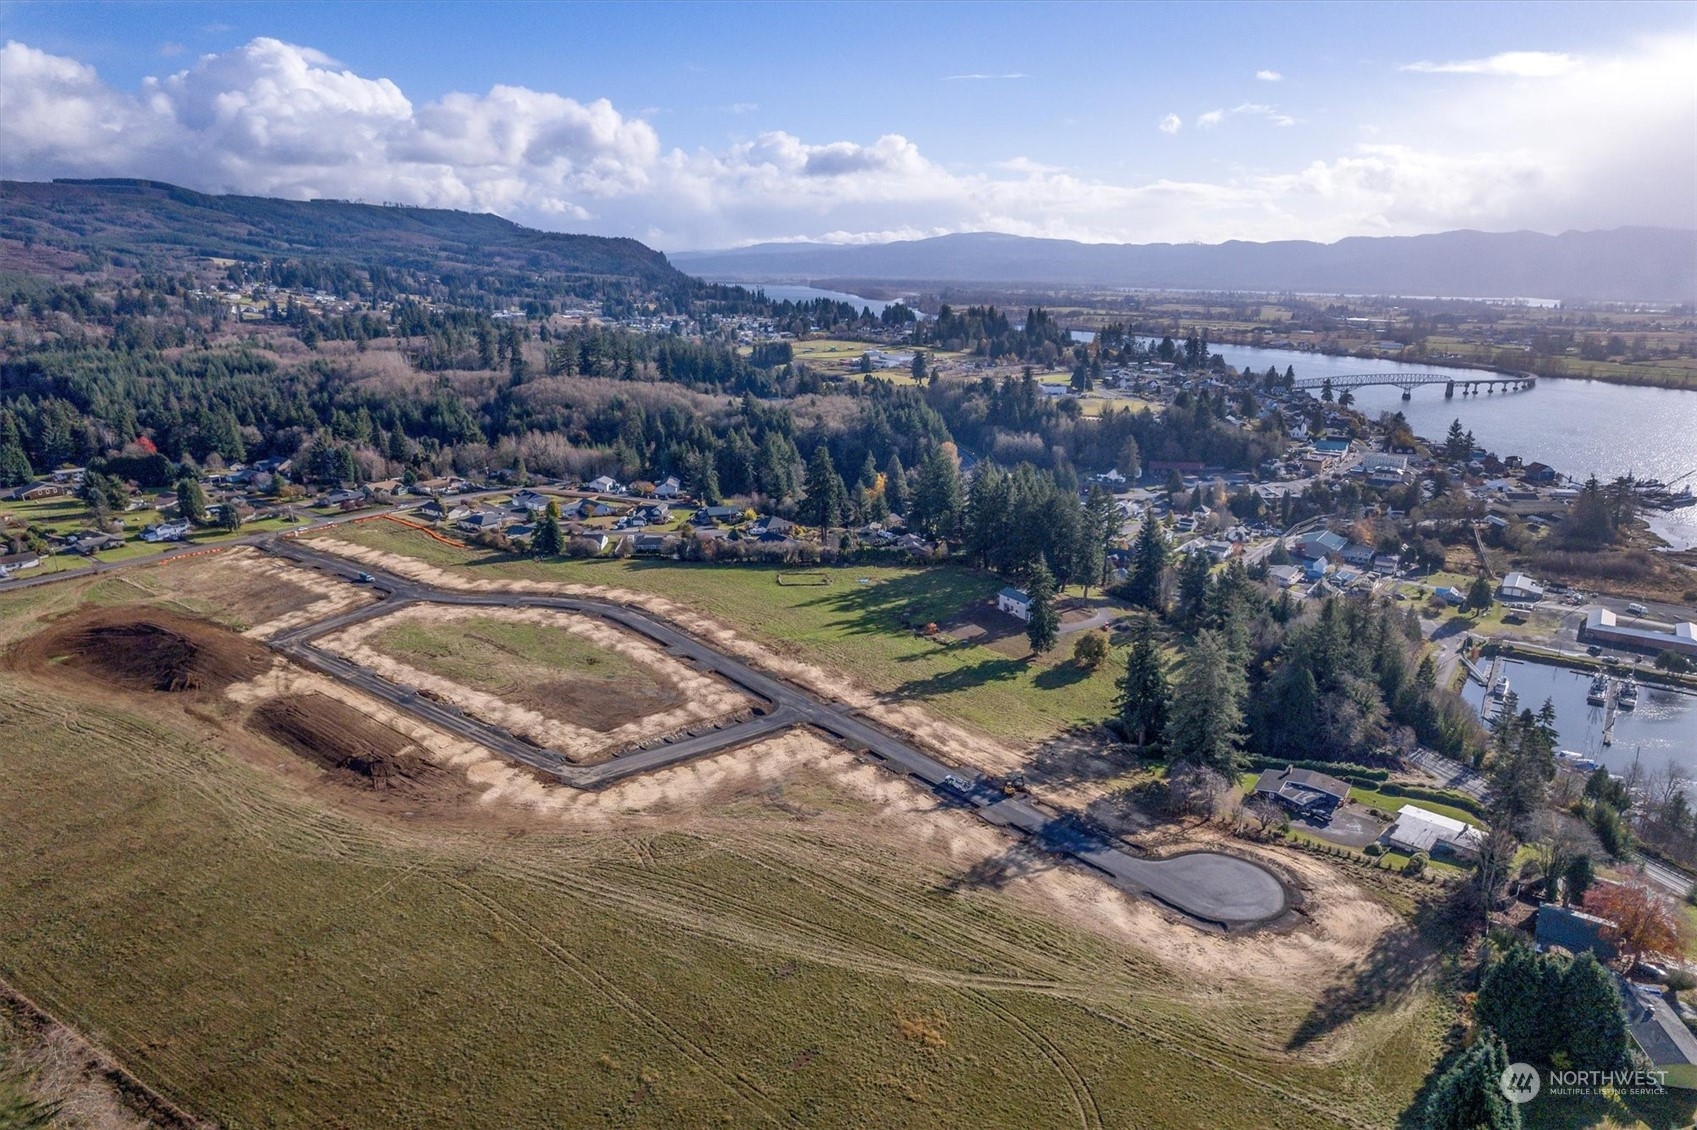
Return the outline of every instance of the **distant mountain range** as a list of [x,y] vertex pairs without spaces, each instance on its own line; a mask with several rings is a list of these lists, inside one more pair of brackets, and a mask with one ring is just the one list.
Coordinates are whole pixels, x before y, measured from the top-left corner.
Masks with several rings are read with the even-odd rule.
[[897,283],[973,283],[1455,297],[1514,297],[1612,301],[1691,301],[1697,298],[1697,230],[1621,228],[1556,235],[1462,231],[1407,237],[1359,237],[1328,244],[1300,241],[1217,244],[1092,244],[991,233],[971,233],[884,244],[847,246],[810,243],[759,244],[742,249],[672,253],[671,262],[691,274],[718,281],[783,283],[826,279]]
[[561,281],[614,280],[659,288],[695,286],[659,253],[635,240],[538,231],[489,214],[335,201],[307,202],[233,195],[208,195],[164,183],[139,180],[63,180],[49,183],[0,181],[0,265],[18,271],[49,265],[56,256],[85,261],[90,252],[126,260],[128,265],[153,269],[196,257],[330,260],[426,272],[491,272],[529,283],[541,277]]

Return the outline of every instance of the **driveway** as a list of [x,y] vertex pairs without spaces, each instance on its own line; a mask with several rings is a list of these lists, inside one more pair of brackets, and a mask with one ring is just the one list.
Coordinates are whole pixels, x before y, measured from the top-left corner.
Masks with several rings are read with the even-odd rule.
[[1367,815],[1365,810],[1356,805],[1352,804],[1334,812],[1328,824],[1320,825],[1308,820],[1294,822],[1293,827],[1331,843],[1358,850],[1377,840],[1388,825]]

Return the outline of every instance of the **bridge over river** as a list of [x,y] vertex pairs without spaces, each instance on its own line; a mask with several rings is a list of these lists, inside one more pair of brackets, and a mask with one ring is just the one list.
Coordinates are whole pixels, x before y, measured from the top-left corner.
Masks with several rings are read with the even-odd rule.
[[1301,378],[1294,381],[1292,388],[1299,390],[1319,391],[1329,387],[1334,392],[1371,386],[1393,386],[1403,388],[1403,400],[1411,399],[1414,388],[1429,385],[1445,385],[1445,398],[1452,398],[1459,388],[1463,395],[1478,395],[1482,385],[1487,393],[1494,393],[1500,385],[1504,392],[1535,387],[1536,378],[1529,374],[1506,375],[1483,372],[1476,378],[1456,378],[1453,373],[1392,372],[1373,372]]

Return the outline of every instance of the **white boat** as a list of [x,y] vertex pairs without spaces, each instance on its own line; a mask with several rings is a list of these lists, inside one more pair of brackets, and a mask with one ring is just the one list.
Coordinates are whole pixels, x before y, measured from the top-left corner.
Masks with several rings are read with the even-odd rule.
[[1621,685],[1617,697],[1617,703],[1620,709],[1625,710],[1634,709],[1637,704],[1639,688],[1634,678],[1630,676]]
[[1490,694],[1493,699],[1501,700],[1505,699],[1510,689],[1510,680],[1505,676],[1499,678],[1495,685],[1491,689]]
[[1587,703],[1593,705],[1606,705],[1609,686],[1609,679],[1602,671],[1598,671],[1592,681],[1587,694]]

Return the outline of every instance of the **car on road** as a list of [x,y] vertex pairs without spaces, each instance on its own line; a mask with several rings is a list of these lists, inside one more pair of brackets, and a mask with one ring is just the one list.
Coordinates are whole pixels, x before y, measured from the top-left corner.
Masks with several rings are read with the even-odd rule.
[[963,796],[969,796],[973,789],[972,783],[957,774],[952,773],[943,777],[939,783],[940,787]]
[[1634,602],[1627,604],[1625,610],[1630,616],[1639,617],[1643,617],[1647,615],[1648,611],[1647,606],[1641,603]]
[[354,579],[355,583],[370,583],[375,580],[374,575],[363,571],[356,574]]

